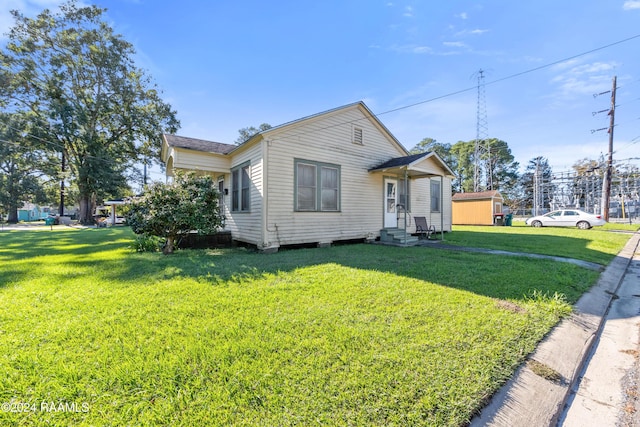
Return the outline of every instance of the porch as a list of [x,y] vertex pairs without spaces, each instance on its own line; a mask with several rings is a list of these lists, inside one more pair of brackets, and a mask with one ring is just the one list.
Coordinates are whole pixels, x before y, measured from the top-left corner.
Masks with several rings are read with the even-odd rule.
[[[369,173],[383,175],[383,227],[380,231],[380,241],[384,243],[405,246],[417,245],[421,240],[415,236],[415,222],[413,218],[417,216],[426,218],[429,225],[434,225],[440,234],[439,239],[444,240],[445,225],[450,229],[451,223],[451,210],[450,195],[445,199],[445,187],[449,188],[453,173],[445,163],[433,152],[427,152],[391,159],[373,168],[369,169]],[[411,190],[410,183],[426,179],[430,180],[428,184],[413,187],[421,188],[424,193],[415,194],[418,190]]]

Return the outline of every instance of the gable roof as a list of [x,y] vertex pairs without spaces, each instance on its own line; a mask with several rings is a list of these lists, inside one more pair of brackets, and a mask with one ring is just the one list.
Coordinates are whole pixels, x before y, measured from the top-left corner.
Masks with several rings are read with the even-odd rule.
[[496,190],[488,190],[490,191],[461,193],[457,193],[452,196],[452,200],[456,201],[457,200],[474,200],[485,199],[502,198],[502,195]]
[[250,144],[255,141],[268,138],[270,136],[278,133],[285,129],[297,126],[321,117],[356,108],[360,110],[365,117],[359,119],[343,121],[314,131],[318,131],[328,129],[333,127],[352,124],[356,124],[363,120],[369,120],[375,126],[399,149],[401,153],[409,153],[406,149],[367,106],[361,101],[357,101],[346,105],[297,119],[271,128],[260,132],[254,135],[242,144],[240,144],[237,148]]
[[434,152],[425,152],[416,154],[394,158],[384,162],[381,164],[370,169],[369,172],[391,172],[400,173],[402,169],[406,169],[409,176],[416,177],[440,176],[440,174],[429,171],[429,167],[425,167],[425,164],[420,165],[420,163],[432,157],[435,162],[445,173],[445,175],[454,176],[453,172],[443,160]]
[[[168,147],[173,147],[189,149],[204,152],[225,155],[232,154],[234,151],[242,149],[252,144],[257,141],[271,137],[286,129],[298,126],[306,122],[325,116],[356,108],[362,112],[364,117],[359,119],[343,121],[314,131],[324,130],[332,127],[344,125],[355,124],[363,120],[368,120],[381,131],[384,136],[398,149],[400,153],[409,153],[406,149],[367,106],[361,101],[353,103],[311,115],[282,124],[257,133],[241,144],[237,145],[228,144],[199,139],[168,134],[163,135],[164,141]],[[434,153],[422,153],[418,155],[407,156],[406,157],[419,159],[429,154],[434,155],[442,166],[452,175],[454,174],[445,163]],[[400,157],[397,159],[405,159],[405,157]],[[164,143],[162,151],[164,154]]]
[[410,166],[414,162],[428,155],[430,153],[428,152],[421,153],[402,157],[393,158],[369,170],[371,173],[371,171],[388,169],[397,167]]
[[188,149],[205,152],[220,154],[227,154],[234,150],[238,146],[234,145],[228,144],[205,140],[168,134],[164,134],[163,136],[167,144],[171,147],[175,147]]

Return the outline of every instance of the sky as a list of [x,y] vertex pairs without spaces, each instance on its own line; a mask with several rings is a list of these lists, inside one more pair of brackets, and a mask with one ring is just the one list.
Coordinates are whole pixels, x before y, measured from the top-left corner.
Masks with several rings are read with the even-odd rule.
[[[440,1],[396,0],[325,0],[321,1],[191,0],[96,0],[92,3],[107,9],[106,20],[136,48],[136,65],[146,71],[163,91],[163,97],[177,112],[181,124],[180,135],[233,144],[241,128],[268,123],[273,126],[362,100],[408,150],[427,137],[448,144],[477,138],[478,72],[483,69],[488,137],[506,141],[522,170],[538,155],[547,158],[555,173],[569,170],[580,159],[597,159],[608,152],[608,131],[592,131],[610,126],[608,113],[592,114],[611,107],[611,88],[614,75],[617,79],[613,161],[640,163],[640,0],[539,0],[535,1],[481,0]],[[6,33],[13,23],[8,10],[16,9],[29,16],[62,3],[57,0],[3,0],[0,5],[0,33]],[[6,43],[6,36],[0,36],[0,45]]]

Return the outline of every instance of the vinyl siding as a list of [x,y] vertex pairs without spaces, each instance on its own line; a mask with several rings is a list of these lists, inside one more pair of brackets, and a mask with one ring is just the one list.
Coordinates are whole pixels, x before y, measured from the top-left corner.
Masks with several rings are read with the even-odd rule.
[[[444,177],[443,200],[441,200],[442,212],[442,222],[440,212],[431,212],[430,204],[431,196],[430,192],[431,188],[430,183],[432,179],[440,182],[441,178],[437,177],[435,178],[422,178],[410,180],[410,201],[411,199],[410,209],[407,221],[407,231],[414,234],[416,230],[413,217],[418,216],[424,216],[429,226],[433,224],[438,232],[442,229],[446,232],[451,232],[451,179]],[[404,218],[402,213],[400,213],[399,227],[403,227],[403,222]]]
[[[391,158],[406,154],[391,141],[358,109],[354,108],[334,114],[323,116],[294,128],[271,134],[266,151],[268,164],[268,189],[265,245],[272,246],[316,242],[328,242],[358,238],[377,237],[382,226],[383,214],[383,175],[368,173],[369,169]],[[294,159],[340,165],[340,212],[296,212],[294,204]],[[353,122],[363,130],[363,145],[352,143]]]
[[172,147],[170,152],[170,156],[173,160],[173,168],[179,169],[225,173],[229,172],[231,163],[229,157],[224,155],[209,153],[193,150]]
[[261,150],[261,143],[258,143],[234,155],[231,162],[230,170],[247,162],[250,162],[250,177],[251,181],[250,190],[250,210],[247,212],[231,212],[232,179],[230,174],[225,175],[225,187],[229,189],[229,193],[225,198],[226,213],[225,230],[230,230],[234,239],[260,246],[262,238],[261,220],[262,216],[262,208],[263,176],[262,174],[263,166]]
[[[383,181],[386,175],[382,173],[370,173],[369,170],[393,158],[405,156],[406,152],[376,121],[368,118],[363,107],[354,106],[314,116],[263,132],[227,155],[218,155],[186,149],[175,149],[169,153],[167,164],[173,162],[174,168],[205,171],[216,178],[224,177],[224,186],[229,192],[224,198],[225,229],[231,231],[234,239],[253,244],[262,249],[302,243],[327,243],[335,241],[378,237],[383,224]],[[338,165],[340,170],[339,212],[296,212],[295,205],[295,159],[321,164]],[[410,180],[411,216],[423,216],[439,230],[441,222],[440,213],[430,213],[430,178]],[[232,169],[248,162],[250,166],[250,210],[246,212],[232,212]],[[443,189],[444,230],[451,231],[451,181],[445,177]],[[443,172],[438,163],[426,158],[419,168],[425,172],[439,174]],[[362,141],[358,138],[354,141],[354,128],[362,129]],[[416,228],[409,222],[409,232]]]
[[[441,213],[435,212],[431,212],[430,207],[428,208],[427,213],[428,213],[427,218],[429,225],[434,225],[437,231],[451,232],[452,228],[452,184],[451,179],[445,177],[443,185],[443,199],[441,200],[442,218],[441,217]],[[424,180],[427,185],[427,191],[430,192],[429,180]],[[440,181],[440,178],[432,178],[438,181]],[[427,200],[430,200],[430,193],[429,195]],[[441,228],[441,220],[443,226]]]

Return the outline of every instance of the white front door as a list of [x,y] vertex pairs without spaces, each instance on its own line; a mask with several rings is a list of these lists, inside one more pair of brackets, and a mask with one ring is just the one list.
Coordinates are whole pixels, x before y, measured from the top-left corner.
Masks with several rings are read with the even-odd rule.
[[397,199],[397,180],[393,179],[385,178],[384,183],[384,228],[393,228],[397,227],[397,215],[396,211]]

